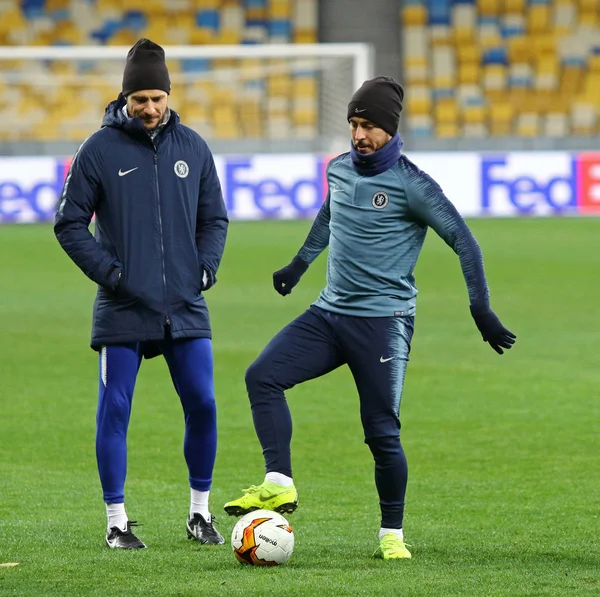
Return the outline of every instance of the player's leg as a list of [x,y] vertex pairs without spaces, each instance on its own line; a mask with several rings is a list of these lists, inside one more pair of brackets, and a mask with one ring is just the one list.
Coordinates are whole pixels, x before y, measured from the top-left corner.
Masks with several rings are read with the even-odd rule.
[[297,505],[297,494],[292,478],[290,446],[292,434],[292,419],[285,395],[285,391],[303,382],[323,375],[344,364],[339,345],[334,336],[331,321],[332,314],[312,306],[277,334],[247,370],[245,379],[252,410],[255,429],[263,450],[266,467],[265,481],[261,485],[250,487],[240,499],[225,503],[225,509],[229,514],[238,516],[255,509],[269,509],[284,513],[292,513]]
[[106,543],[112,548],[133,549],[146,547],[131,531],[132,522],[128,520],[124,504],[124,489],[127,467],[127,433],[135,384],[142,357],[139,344],[132,344],[108,346],[102,347],[99,357],[99,394],[96,421],[96,453],[98,467],[108,519]]
[[190,502],[190,510],[186,525],[188,538],[196,540],[203,544],[221,544],[225,541],[214,526],[208,503],[216,454],[217,441],[216,410],[214,387],[212,342],[209,338],[202,338],[175,340],[168,338],[162,343],[164,356],[167,362],[175,388],[180,398],[184,413],[185,425],[184,448],[184,456],[188,468],[191,497]]
[[375,463],[375,480],[381,507],[380,552],[386,559],[411,557],[403,542],[403,520],[408,471],[406,457],[400,441],[400,426],[399,411],[405,374],[413,331],[414,322],[413,318],[394,317],[390,318],[357,318],[347,326],[348,332],[344,339],[348,355],[348,362],[356,383],[360,398],[360,412],[366,441],[372,453]]

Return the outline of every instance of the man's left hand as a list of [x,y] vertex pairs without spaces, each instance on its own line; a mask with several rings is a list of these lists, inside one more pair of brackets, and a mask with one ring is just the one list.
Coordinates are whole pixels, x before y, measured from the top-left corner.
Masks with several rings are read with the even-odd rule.
[[203,268],[202,279],[202,285],[201,290],[204,291],[210,289],[214,285],[216,281],[215,277],[209,269]]
[[495,313],[491,310],[489,306],[481,307],[471,305],[470,310],[477,326],[482,335],[484,341],[489,343],[492,348],[499,354],[503,354],[503,349],[509,350],[516,341],[516,335],[504,327]]

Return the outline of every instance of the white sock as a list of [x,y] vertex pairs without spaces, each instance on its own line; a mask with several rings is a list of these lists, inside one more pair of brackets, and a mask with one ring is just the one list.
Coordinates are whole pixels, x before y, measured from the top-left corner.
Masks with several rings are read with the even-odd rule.
[[201,514],[208,523],[210,520],[210,515],[208,505],[209,501],[209,497],[210,491],[200,491],[190,488],[191,490],[190,515],[197,513]]
[[124,505],[124,503],[105,503],[108,521],[107,528],[110,532],[111,527],[116,527],[125,532],[128,519]]
[[379,538],[380,540],[387,534],[391,533],[398,536],[403,542],[403,532],[402,528],[398,529],[382,528],[384,527],[382,527],[379,532]]
[[286,486],[286,487],[295,485],[292,478],[280,473],[274,472],[267,472],[265,478],[265,480],[276,484],[282,486]]

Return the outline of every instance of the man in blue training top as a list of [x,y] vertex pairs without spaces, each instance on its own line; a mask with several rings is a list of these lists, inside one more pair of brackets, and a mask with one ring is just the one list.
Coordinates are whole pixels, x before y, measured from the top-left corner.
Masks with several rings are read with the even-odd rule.
[[401,154],[402,143],[397,131],[404,89],[390,77],[379,77],[365,82],[350,101],[347,114],[352,138],[351,150],[329,162],[327,173],[329,192],[300,251],[289,265],[273,274],[274,288],[283,296],[289,294],[309,266],[328,245],[327,285],[311,307],[276,335],[245,373],[254,423],[266,463],[266,476],[262,485],[249,487],[241,498],[224,504],[227,513],[238,516],[259,507],[289,514],[297,508],[298,498],[292,478],[290,450],[292,422],[284,391],[347,364],[355,380],[360,399],[360,412],[365,438],[375,460],[375,477],[382,517],[377,554],[385,559],[411,558],[405,545],[402,529],[408,465],[400,441],[399,408],[413,330],[416,293],[413,272],[429,226],[458,254],[468,291],[471,313],[485,341],[500,354],[514,344],[516,336],[504,328],[490,307],[481,251],[469,228],[435,181]]
[[[224,539],[215,528],[208,503],[216,452],[217,436],[210,321],[204,294],[215,282],[226,239],[228,219],[212,154],[202,137],[180,123],[179,116],[167,106],[171,86],[163,49],[148,39],[140,39],[128,53],[120,96],[108,105],[101,127],[80,146],[66,179],[55,221],[55,231],[58,241],[77,266],[98,285],[93,318],[92,347],[99,352],[99,391],[97,415],[96,455],[107,515],[106,545],[115,549],[138,549],[147,547],[133,532],[125,509],[124,492],[127,464],[127,434],[136,379],[143,357],[150,358],[163,353],[183,408],[185,420],[184,456],[188,467],[191,496],[186,528],[188,537],[205,544],[224,544]],[[95,239],[87,228],[95,213]]]

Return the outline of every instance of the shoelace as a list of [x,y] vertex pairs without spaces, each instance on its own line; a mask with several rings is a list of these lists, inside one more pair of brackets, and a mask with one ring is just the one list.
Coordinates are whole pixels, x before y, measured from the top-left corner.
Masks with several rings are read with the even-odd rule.
[[117,533],[121,535],[124,535],[133,534],[131,528],[132,527],[144,526],[136,521],[127,521],[127,524],[125,530],[122,530],[117,527],[113,527],[117,529]]
[[219,524],[219,523],[213,514],[210,515],[210,519],[208,520],[204,519],[204,518],[202,515],[198,514],[201,518],[206,524],[210,526],[210,525]]
[[242,490],[244,494],[245,493],[256,493],[260,492],[261,488],[260,486],[253,485],[248,488]]
[[131,533],[131,527],[136,527],[143,526],[142,524],[137,522],[138,521],[128,521],[127,528],[125,532],[126,533]]

